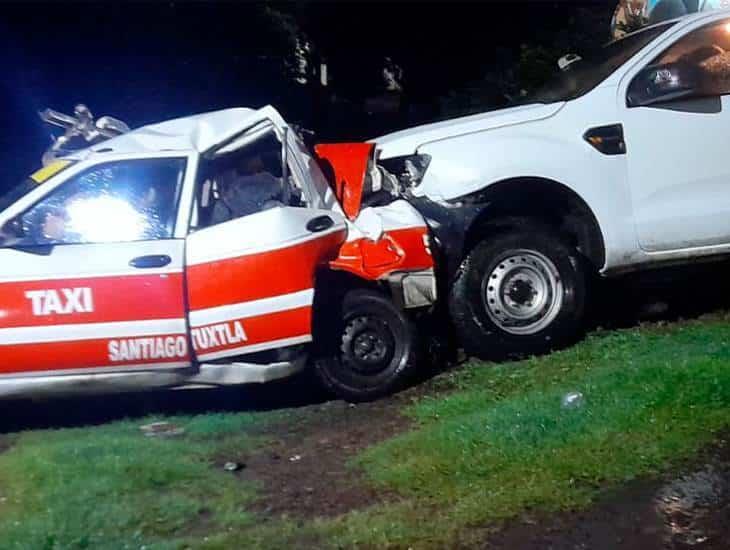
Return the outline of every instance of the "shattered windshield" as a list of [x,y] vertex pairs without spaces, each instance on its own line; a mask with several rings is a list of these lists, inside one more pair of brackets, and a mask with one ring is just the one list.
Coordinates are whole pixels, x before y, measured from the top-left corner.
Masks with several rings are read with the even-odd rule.
[[0,212],[4,210],[38,186],[38,183],[30,178],[27,178],[12,188],[1,196],[0,197]]
[[0,196],[0,213],[24,196],[66,168],[73,164],[73,161],[65,160],[57,160],[46,165],[18,184]]
[[534,93],[526,97],[524,102],[535,103],[551,103],[561,101],[568,101],[581,96],[593,89],[650,42],[673,26],[676,22],[672,22],[654,26],[628,35],[620,39],[609,43],[588,55],[570,64],[568,69],[558,72]]

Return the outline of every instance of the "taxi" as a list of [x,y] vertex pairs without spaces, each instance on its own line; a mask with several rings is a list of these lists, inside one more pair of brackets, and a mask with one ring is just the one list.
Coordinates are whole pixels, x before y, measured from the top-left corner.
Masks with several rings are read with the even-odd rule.
[[159,123],[123,133],[52,160],[0,199],[0,396],[11,397],[242,384],[284,378],[309,366],[335,395],[351,400],[373,399],[398,389],[417,369],[420,346],[414,319],[436,301],[434,266],[425,219],[393,190],[398,183],[375,162],[375,144],[329,144],[310,151],[274,108],[233,108]]

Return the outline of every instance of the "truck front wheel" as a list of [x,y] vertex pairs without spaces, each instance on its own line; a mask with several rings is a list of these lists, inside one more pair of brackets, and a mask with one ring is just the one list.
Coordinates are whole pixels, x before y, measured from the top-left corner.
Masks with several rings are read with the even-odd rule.
[[467,353],[486,359],[512,358],[543,353],[570,343],[580,336],[584,314],[586,278],[583,261],[576,250],[568,245],[549,229],[541,226],[525,226],[489,238],[476,246],[461,264],[451,291],[450,302],[451,314]]
[[416,370],[418,355],[417,332],[411,320],[385,296],[375,291],[363,290],[353,290],[344,295],[339,319],[334,319],[326,333],[322,334],[324,346],[314,364],[315,371],[324,385],[337,396],[349,401],[368,401],[391,393],[402,387]]

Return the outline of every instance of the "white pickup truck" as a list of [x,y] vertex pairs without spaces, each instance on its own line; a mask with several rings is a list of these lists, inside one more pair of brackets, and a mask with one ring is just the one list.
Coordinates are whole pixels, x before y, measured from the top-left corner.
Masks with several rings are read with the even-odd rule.
[[568,343],[580,335],[587,298],[587,277],[592,273],[610,276],[638,269],[693,262],[701,257],[718,258],[730,253],[730,11],[695,14],[649,27],[608,44],[595,57],[575,60],[524,105],[413,128],[375,139],[382,164],[409,186],[410,201],[429,221],[438,250],[439,279],[449,297],[450,311],[468,352],[487,357],[539,353]]

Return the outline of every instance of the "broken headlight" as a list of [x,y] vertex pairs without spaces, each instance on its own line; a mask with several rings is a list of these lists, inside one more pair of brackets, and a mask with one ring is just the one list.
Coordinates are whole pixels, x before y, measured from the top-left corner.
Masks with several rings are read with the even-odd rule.
[[415,154],[413,155],[401,156],[384,159],[380,159],[378,163],[397,178],[403,188],[411,188],[417,186],[422,181],[431,160],[431,156],[424,154]]

